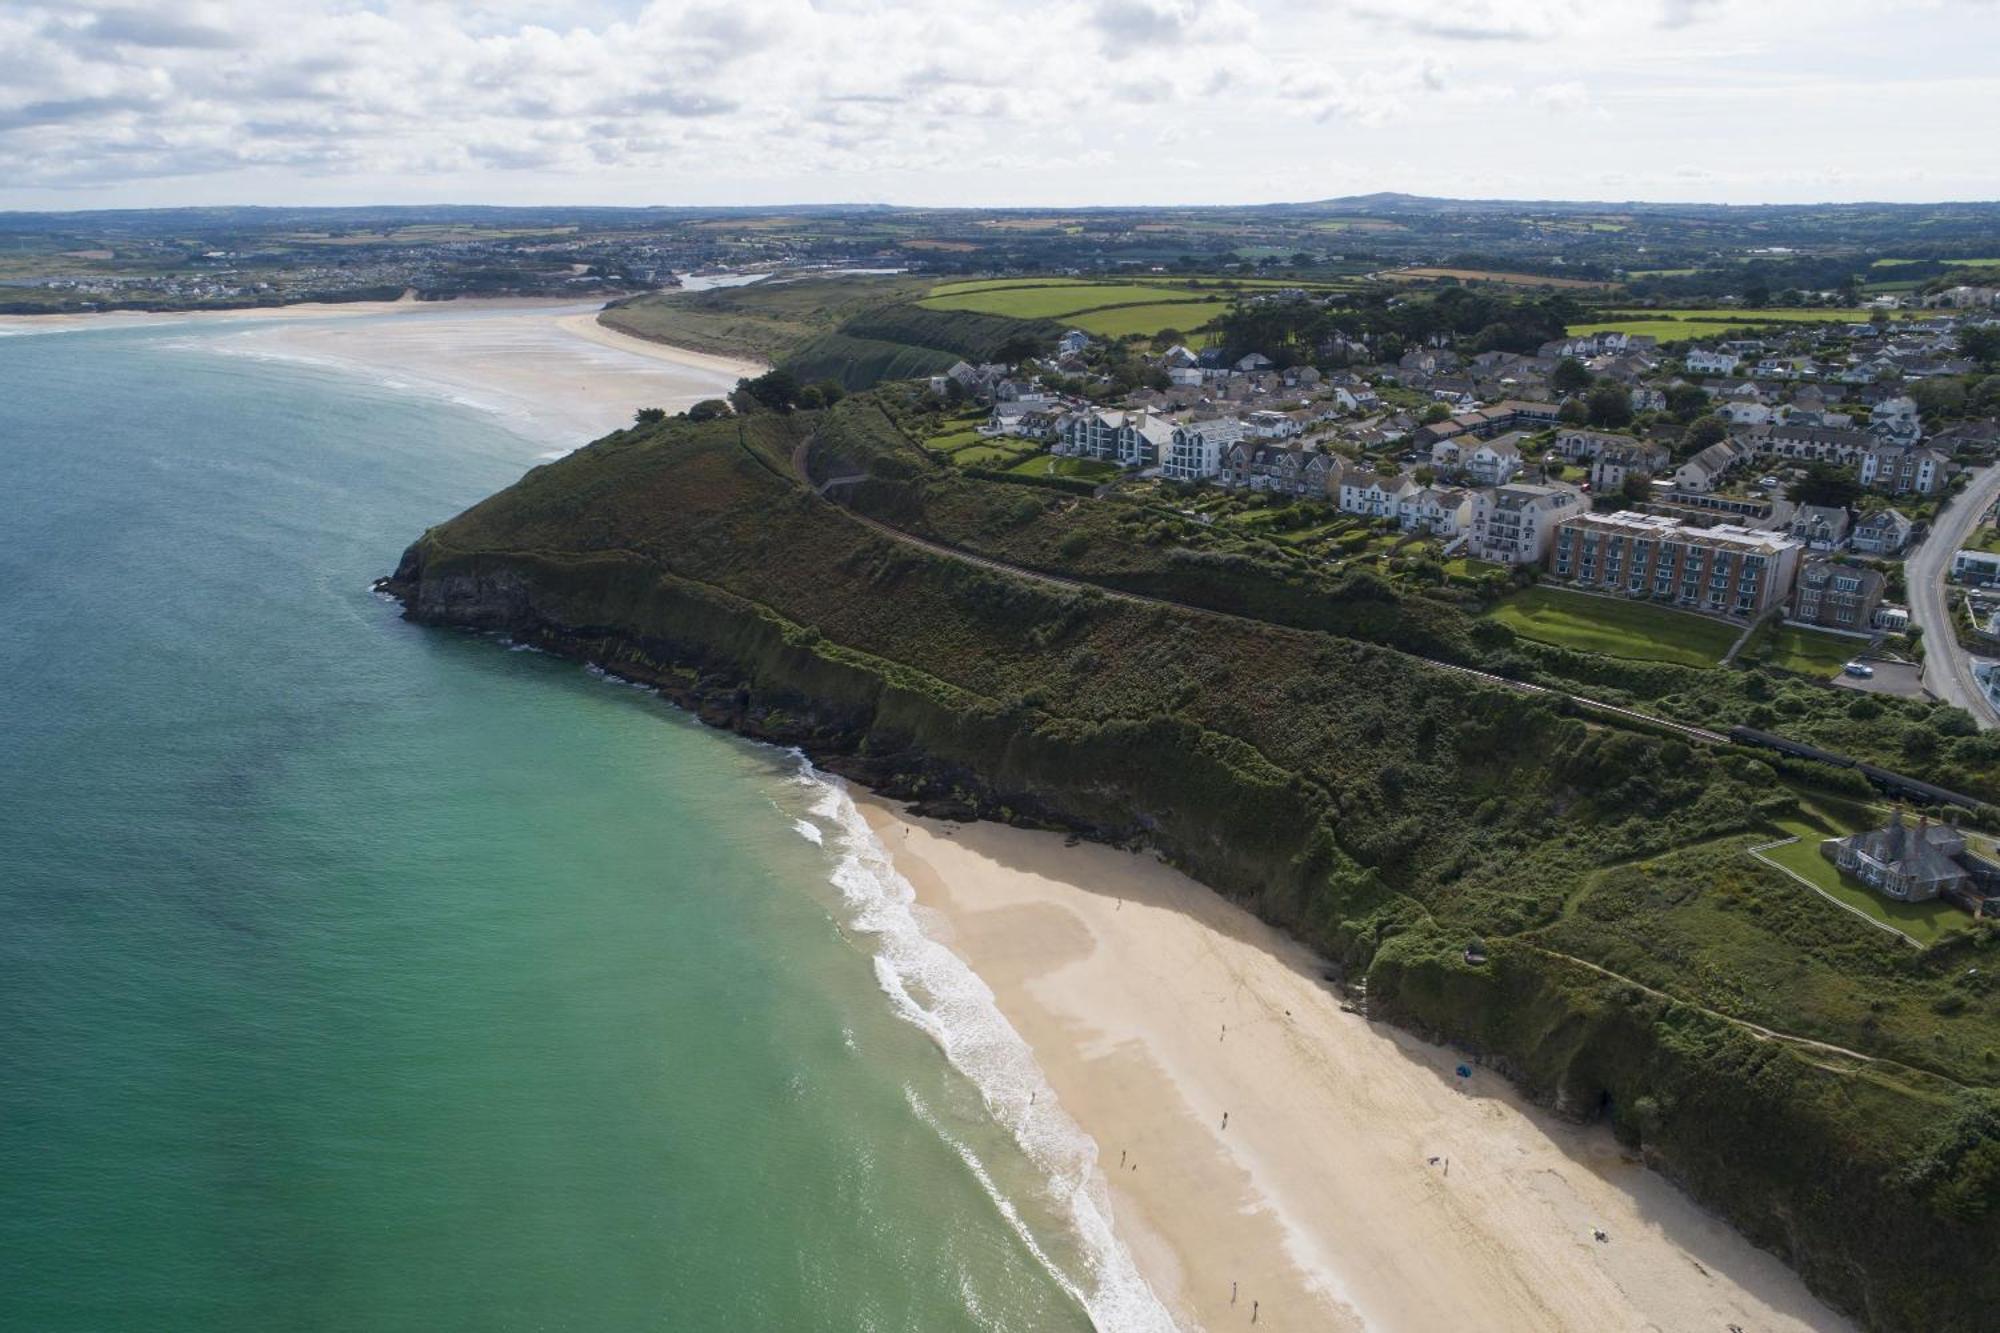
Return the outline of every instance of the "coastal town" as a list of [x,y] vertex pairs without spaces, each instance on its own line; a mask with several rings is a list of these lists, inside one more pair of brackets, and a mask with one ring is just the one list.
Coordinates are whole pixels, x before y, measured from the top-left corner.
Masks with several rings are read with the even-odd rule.
[[[1922,651],[1908,604],[1904,561],[1927,542],[1940,512],[2000,450],[1999,404],[1969,404],[1958,385],[2000,333],[1994,287],[1953,289],[1929,308],[1900,309],[1888,301],[1867,312],[1663,347],[1655,337],[1609,330],[1549,340],[1531,352],[1460,352],[1443,335],[1382,361],[1360,342],[1329,349],[1338,370],[1176,343],[1151,354],[1152,386],[1107,403],[1049,390],[1047,381],[1089,378],[1092,337],[1068,331],[1046,359],[1017,366],[961,362],[928,382],[984,440],[1047,452],[1049,473],[1109,486],[1158,485],[1205,522],[1222,512],[1204,493],[1289,510],[1273,530],[1305,531],[1328,560],[1377,551],[1387,568],[1476,579],[1493,575],[1581,594],[1574,606],[1616,620],[1635,601],[1740,627],[1742,640],[1768,621],[1850,641],[1845,683],[1873,681],[1873,654],[1897,664]],[[1949,553],[1953,583],[2000,583],[2000,553],[1985,539]],[[1967,627],[2000,647],[2000,606]],[[1035,475],[1033,457],[1008,456],[1013,472]],[[1987,702],[2000,701],[1989,670],[1978,677]],[[1982,486],[1969,504],[1990,508],[1994,490]],[[1309,300],[1302,290],[1259,299]]]

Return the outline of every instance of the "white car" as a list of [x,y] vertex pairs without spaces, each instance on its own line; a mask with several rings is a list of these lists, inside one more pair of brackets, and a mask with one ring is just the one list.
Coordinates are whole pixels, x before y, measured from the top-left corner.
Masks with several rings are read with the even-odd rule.
[[1858,661],[1849,661],[1844,665],[1843,670],[1846,675],[1859,678],[1872,678],[1875,673],[1873,668],[1865,663]]

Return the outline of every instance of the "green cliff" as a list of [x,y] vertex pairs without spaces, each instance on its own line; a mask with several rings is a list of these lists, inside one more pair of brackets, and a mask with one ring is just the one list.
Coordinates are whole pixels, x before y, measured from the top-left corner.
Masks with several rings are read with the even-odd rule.
[[[1465,1045],[1566,1114],[1603,1117],[1646,1160],[1798,1268],[1815,1289],[1875,1329],[1978,1329],[2000,1288],[1989,1267],[2000,1182],[2000,1006],[1983,981],[1997,958],[1984,929],[1920,953],[1827,904],[1743,854],[1781,819],[1841,800],[1754,754],[1606,727],[1541,698],[1426,665],[1410,653],[1469,661],[1509,647],[1478,642],[1461,610],[1367,579],[1318,588],[1251,561],[1141,561],[1120,551],[1113,508],[1061,490],[937,478],[872,397],[820,417],[771,415],[625,430],[544,468],[417,540],[387,584],[422,623],[498,631],[656,685],[710,722],[807,750],[827,766],[941,812],[1037,823],[1158,849],[1189,872],[1308,942],[1367,991],[1371,1013]],[[946,543],[1080,576],[1102,588],[1039,582],[911,544],[819,496],[793,470],[806,440],[817,477],[865,471],[855,506]],[[1062,516],[1091,540],[1063,555]],[[1121,595],[1119,588],[1178,598],[1171,606]]]

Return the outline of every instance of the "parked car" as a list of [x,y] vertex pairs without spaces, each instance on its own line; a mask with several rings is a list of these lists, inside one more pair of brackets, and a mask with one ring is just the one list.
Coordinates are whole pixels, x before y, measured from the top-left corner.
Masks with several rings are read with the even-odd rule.
[[1773,489],[1780,485],[1780,479],[1775,476],[1766,476],[1759,479],[1759,485],[1767,489]]
[[1872,667],[1860,661],[1849,661],[1844,665],[1843,670],[1846,675],[1859,678],[1872,678],[1875,673]]

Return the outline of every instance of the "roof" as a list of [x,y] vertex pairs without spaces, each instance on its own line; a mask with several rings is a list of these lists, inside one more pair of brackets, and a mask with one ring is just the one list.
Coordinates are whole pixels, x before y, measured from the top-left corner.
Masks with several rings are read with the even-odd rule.
[[1949,825],[1930,823],[1927,818],[1912,828],[1898,810],[1886,827],[1852,835],[1840,841],[1845,845],[1879,863],[1895,873],[1910,876],[1920,882],[1948,881],[1965,876],[1966,870],[1956,859],[1964,852],[1964,839],[1957,829]]

